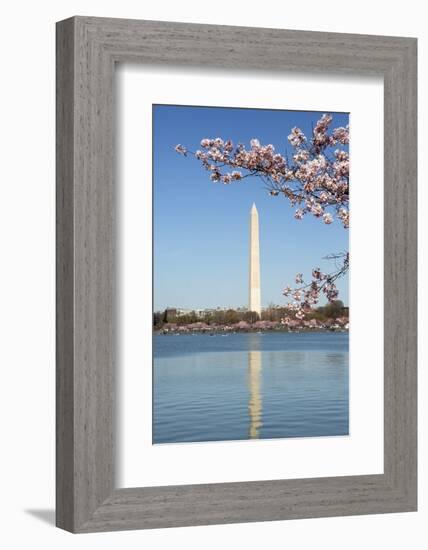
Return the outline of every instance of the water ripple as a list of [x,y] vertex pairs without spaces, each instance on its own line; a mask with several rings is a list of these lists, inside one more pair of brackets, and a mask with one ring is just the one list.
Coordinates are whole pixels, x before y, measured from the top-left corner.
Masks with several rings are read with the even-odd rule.
[[331,333],[265,333],[261,334],[233,334],[226,338],[205,335],[156,336],[154,340],[154,443],[227,440],[344,435],[348,434],[348,335]]

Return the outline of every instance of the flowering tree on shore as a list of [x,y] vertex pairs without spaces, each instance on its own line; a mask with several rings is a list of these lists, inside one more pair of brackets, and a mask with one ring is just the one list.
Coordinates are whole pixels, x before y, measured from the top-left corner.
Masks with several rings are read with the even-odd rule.
[[[333,119],[330,114],[325,114],[316,122],[309,140],[298,127],[292,128],[288,137],[293,153],[291,158],[277,152],[272,144],[262,145],[258,139],[251,139],[249,149],[242,143],[235,144],[230,140],[219,138],[203,138],[200,143],[200,149],[193,151],[178,143],[175,148],[176,152],[185,156],[191,155],[195,157],[209,174],[211,181],[227,185],[252,177],[260,178],[272,197],[284,196],[294,209],[294,216],[298,221],[309,214],[329,225],[336,221],[346,229],[349,227],[349,154],[347,150],[349,142],[349,126],[329,129]],[[330,273],[322,273],[319,268],[313,268],[310,280],[304,281],[303,274],[298,273],[295,278],[295,285],[286,287],[283,294],[293,300],[288,306],[295,311],[296,317],[303,318],[306,311],[318,302],[322,293],[330,302],[336,300],[338,296],[336,281],[347,273],[349,266],[349,256],[348,252],[326,256],[335,262],[335,269]]]

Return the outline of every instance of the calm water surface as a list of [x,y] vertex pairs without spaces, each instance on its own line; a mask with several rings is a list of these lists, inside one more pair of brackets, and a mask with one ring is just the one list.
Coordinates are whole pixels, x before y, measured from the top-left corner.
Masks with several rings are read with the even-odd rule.
[[348,333],[283,333],[266,332],[222,335],[190,334],[182,335],[154,335],[154,443],[186,442],[341,435],[348,435]]

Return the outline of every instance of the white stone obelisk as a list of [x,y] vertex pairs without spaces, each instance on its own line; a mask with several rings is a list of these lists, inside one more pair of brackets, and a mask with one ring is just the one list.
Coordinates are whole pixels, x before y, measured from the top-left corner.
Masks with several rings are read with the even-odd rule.
[[250,255],[249,278],[249,311],[254,311],[261,315],[261,303],[260,280],[260,264],[259,241],[259,222],[257,209],[254,202],[250,214]]

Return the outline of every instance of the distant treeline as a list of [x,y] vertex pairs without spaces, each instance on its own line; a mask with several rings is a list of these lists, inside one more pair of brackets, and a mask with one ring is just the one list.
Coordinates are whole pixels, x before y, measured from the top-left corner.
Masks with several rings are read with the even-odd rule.
[[[280,322],[283,318],[295,318],[295,313],[291,310],[285,307],[272,306],[263,310],[260,317],[257,312],[236,310],[235,309],[219,310],[199,313],[195,311],[184,314],[178,314],[176,309],[170,308],[163,311],[158,311],[153,314],[153,324],[156,329],[160,329],[165,323],[172,323],[183,326],[199,322],[203,322],[209,325],[232,325],[242,321],[252,324],[259,320],[266,321]],[[305,319],[309,320],[314,319],[321,322],[340,317],[348,317],[349,313],[348,309],[340,299],[317,308],[305,314]]]

